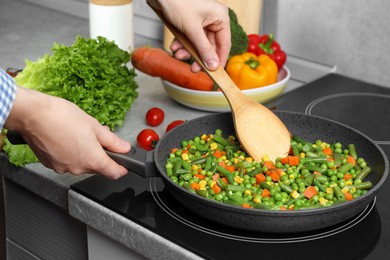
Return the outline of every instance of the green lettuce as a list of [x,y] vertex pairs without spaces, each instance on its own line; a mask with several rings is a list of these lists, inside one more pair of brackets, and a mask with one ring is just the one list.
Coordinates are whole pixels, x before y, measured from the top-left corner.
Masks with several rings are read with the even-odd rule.
[[[123,126],[124,120],[127,112],[135,100],[138,96],[135,70],[126,66],[130,59],[130,53],[121,49],[112,41],[110,41],[103,37],[98,37],[95,39],[89,39],[77,36],[75,42],[70,46],[61,45],[54,43],[52,50],[52,54],[47,54],[35,61],[26,60],[26,65],[22,72],[19,73],[15,79],[16,83],[21,86],[66,99],[74,103],[87,113],[95,118],[102,124],[108,126],[112,131],[118,126]],[[4,149],[9,155],[13,155],[10,159],[11,163],[22,166],[28,162],[25,157],[26,152],[17,151],[12,149],[22,150],[27,149],[22,146],[12,148],[10,143],[6,141],[6,146]],[[23,157],[23,163],[18,162],[18,152]]]

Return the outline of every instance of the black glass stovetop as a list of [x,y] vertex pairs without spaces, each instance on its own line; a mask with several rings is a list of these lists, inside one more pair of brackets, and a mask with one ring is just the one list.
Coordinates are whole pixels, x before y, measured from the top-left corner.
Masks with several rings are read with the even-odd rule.
[[[271,234],[243,231],[223,226],[202,218],[180,205],[165,188],[160,178],[152,177],[146,179],[130,173],[117,181],[110,181],[103,177],[97,175],[75,184],[71,188],[106,207],[206,259],[250,259],[254,258],[277,259],[386,259],[390,253],[390,206],[386,198],[390,196],[390,180],[386,181],[379,190],[374,201],[356,216],[335,226],[310,232],[293,234]],[[390,158],[390,89],[363,82],[335,74],[331,74],[288,93],[265,105],[273,109],[301,112],[324,117],[341,122],[354,128],[371,138]]]

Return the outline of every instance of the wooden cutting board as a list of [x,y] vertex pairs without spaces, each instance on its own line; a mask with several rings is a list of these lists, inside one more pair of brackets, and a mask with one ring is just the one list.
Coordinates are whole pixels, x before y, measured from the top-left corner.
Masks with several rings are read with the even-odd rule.
[[[237,16],[239,22],[247,34],[254,33],[260,33],[260,26],[262,11],[263,4],[263,0],[247,0],[243,1],[239,0],[219,0],[220,2],[225,4],[234,10]],[[168,29],[164,26],[164,37],[163,46],[165,50],[170,51],[169,47],[174,37]]]

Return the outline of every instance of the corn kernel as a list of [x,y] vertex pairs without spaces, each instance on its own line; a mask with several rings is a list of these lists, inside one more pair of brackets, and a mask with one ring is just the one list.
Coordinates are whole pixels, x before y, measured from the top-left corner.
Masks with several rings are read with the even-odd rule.
[[328,200],[322,197],[320,199],[319,197],[319,202],[321,205],[325,205],[328,201]]
[[346,186],[340,190],[344,193],[349,191],[349,187]]
[[329,194],[333,194],[334,193],[333,189],[329,187],[330,188],[326,188],[326,193]]
[[251,190],[245,190],[244,195],[247,196],[251,195],[252,194]]
[[234,179],[237,183],[241,184],[243,182],[243,178],[242,178],[239,176],[235,176]]
[[288,174],[284,171],[282,171],[281,173],[280,171],[280,176],[282,176]]
[[202,179],[199,183],[200,188],[205,188],[207,184],[207,181],[203,180]]
[[259,197],[255,197],[253,200],[254,203],[262,203],[261,199]]
[[189,160],[189,157],[187,153],[182,153],[184,154],[181,154],[182,159],[186,161],[187,160]]
[[234,163],[238,163],[239,162],[238,158],[234,158],[233,162],[234,160]]
[[347,185],[345,186],[351,185],[354,183],[350,180],[349,180],[348,181],[347,180],[345,184]]
[[205,134],[204,133],[201,137],[202,140],[206,140],[207,139],[207,135]]
[[199,167],[195,164],[194,163],[191,167],[193,171],[197,171]]
[[264,155],[262,158],[263,161],[270,161],[270,159],[268,155]]
[[300,152],[300,158],[305,158],[306,154],[302,152],[301,154]]
[[295,180],[295,175],[294,174],[290,174],[289,177],[289,179],[294,180]]
[[249,162],[253,162],[253,158],[251,157],[247,157],[246,156],[245,161]]
[[294,204],[290,204],[292,205],[289,205],[288,209],[291,210],[293,210],[295,205]]
[[292,194],[291,192],[291,197],[295,199],[299,197],[301,195],[295,190],[293,190]]
[[216,150],[218,146],[217,143],[211,143],[210,146],[211,151],[212,150]]
[[211,181],[210,185],[211,189],[214,185],[216,185],[218,184],[214,181]]

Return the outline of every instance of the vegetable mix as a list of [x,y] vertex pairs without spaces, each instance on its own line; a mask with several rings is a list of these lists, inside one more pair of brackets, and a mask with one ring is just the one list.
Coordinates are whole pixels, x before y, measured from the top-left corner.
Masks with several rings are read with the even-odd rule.
[[317,139],[314,144],[293,135],[291,141],[291,148],[288,156],[284,158],[278,158],[274,163],[265,156],[261,162],[256,162],[242,150],[238,141],[234,136],[223,137],[221,130],[217,129],[214,134],[206,134],[181,142],[181,147],[173,148],[165,165],[167,175],[174,182],[191,192],[204,197],[221,202],[245,208],[254,208],[270,210],[301,210],[331,206],[338,203],[348,201],[363,195],[372,187],[372,182],[364,180],[371,170],[364,159],[357,156],[354,144],[344,144],[337,142],[331,144]]

